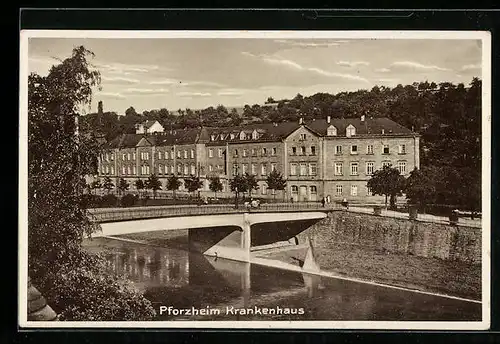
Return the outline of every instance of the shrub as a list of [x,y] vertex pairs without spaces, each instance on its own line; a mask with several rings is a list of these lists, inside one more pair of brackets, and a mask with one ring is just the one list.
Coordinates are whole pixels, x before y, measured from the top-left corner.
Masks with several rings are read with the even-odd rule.
[[138,198],[136,195],[132,194],[125,194],[121,199],[121,203],[122,207],[131,207],[136,204],[137,200],[138,202]]
[[101,206],[104,207],[112,207],[117,206],[118,202],[118,198],[113,194],[108,194],[101,197]]
[[84,252],[76,264],[65,264],[53,270],[43,278],[43,283],[44,294],[49,303],[60,316],[60,320],[77,321],[140,321],[151,320],[156,314],[151,303],[134,287],[132,283],[123,277],[115,276],[107,270],[107,264],[101,255]]
[[85,195],[82,195],[80,200],[82,208],[93,208],[100,207],[102,202],[101,200],[101,196],[97,195],[87,194],[83,194]]

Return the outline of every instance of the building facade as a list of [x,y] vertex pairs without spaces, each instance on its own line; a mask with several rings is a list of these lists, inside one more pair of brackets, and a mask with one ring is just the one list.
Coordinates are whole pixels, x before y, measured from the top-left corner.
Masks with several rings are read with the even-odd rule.
[[[317,201],[328,196],[332,201],[345,199],[362,202],[377,202],[381,200],[381,196],[373,196],[367,188],[367,182],[375,171],[387,165],[397,168],[405,178],[415,168],[419,168],[419,135],[387,118],[367,118],[363,117],[352,119],[318,119],[310,121],[253,124],[240,127],[198,128],[166,131],[147,134],[124,134],[104,145],[99,161],[99,177],[109,176],[116,185],[121,177],[127,180],[133,191],[135,179],[146,179],[152,174],[157,174],[165,191],[167,178],[174,174],[182,180],[190,176],[199,176],[203,183],[200,193],[210,193],[209,182],[210,177],[219,177],[224,188],[220,195],[231,196],[229,182],[235,175],[248,173],[257,177],[258,189],[252,191],[253,197],[276,198],[294,202]],[[286,188],[282,191],[268,190],[266,180],[272,170],[278,170],[286,181]]]

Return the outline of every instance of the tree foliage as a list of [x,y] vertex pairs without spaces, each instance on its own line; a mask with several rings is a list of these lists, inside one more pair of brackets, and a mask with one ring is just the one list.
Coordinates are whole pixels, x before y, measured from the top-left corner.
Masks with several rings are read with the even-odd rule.
[[274,190],[284,190],[286,187],[286,182],[282,175],[279,171],[275,170],[272,170],[267,177],[266,182],[269,189]]
[[119,182],[117,186],[118,190],[120,190],[120,192],[124,192],[128,190],[130,186],[129,182],[127,182],[124,178],[120,178]]
[[199,177],[197,176],[190,176],[190,177],[184,179],[186,189],[190,192],[194,192],[200,189],[203,185],[203,184]]
[[148,178],[145,184],[145,187],[153,191],[153,197],[155,200],[157,193],[158,190],[161,190],[162,185],[161,182],[156,174],[151,174]]
[[173,192],[173,196],[175,200],[176,191],[180,188],[181,183],[179,179],[176,175],[172,175],[168,177],[167,182],[167,190],[169,190]]
[[219,192],[223,190],[223,186],[221,181],[219,177],[218,176],[214,176],[210,178],[209,179],[209,188],[213,193],[214,191],[214,197],[216,197],[217,192]]
[[[92,278],[85,272],[104,262],[102,258],[88,252],[82,247],[83,239],[100,228],[88,218],[86,202],[82,202],[82,191],[85,185],[85,176],[93,172],[93,165],[98,154],[98,144],[83,125],[78,129],[80,110],[89,105],[92,97],[92,89],[100,84],[100,75],[87,61],[93,54],[82,46],[74,48],[71,56],[51,68],[47,76],[32,74],[28,77],[28,272],[33,282],[48,299],[49,304],[63,314],[66,320],[115,320],[120,308],[131,310],[124,318],[150,319],[154,312],[149,302],[136,290],[123,291],[124,280],[97,270],[92,270]],[[89,292],[89,288],[104,290],[107,286],[107,294]],[[117,298],[109,300],[109,295],[113,295]],[[84,294],[76,296],[80,292]]]
[[109,191],[114,188],[114,184],[109,176],[105,176],[104,179],[102,186],[102,187],[107,193],[111,192]]
[[374,195],[385,195],[385,203],[387,207],[387,198],[390,197],[390,202],[391,208],[395,207],[396,196],[401,196],[403,191],[405,187],[405,179],[400,173],[398,169],[388,166],[384,166],[382,169],[375,171],[370,179],[367,184],[368,187]]

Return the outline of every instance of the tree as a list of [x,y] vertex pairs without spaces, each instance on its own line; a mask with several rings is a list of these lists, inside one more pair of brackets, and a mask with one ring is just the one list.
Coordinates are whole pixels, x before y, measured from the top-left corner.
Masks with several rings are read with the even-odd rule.
[[[74,48],[70,57],[51,67],[47,76],[42,76],[32,73],[28,78],[28,212],[28,274],[32,281],[47,299],[48,303],[67,320],[117,320],[120,316],[129,320],[148,319],[155,313],[151,305],[138,291],[123,288],[123,280],[100,269],[104,264],[103,258],[88,251],[82,245],[83,239],[101,228],[88,215],[85,202],[81,202],[81,190],[84,185],[84,177],[92,173],[92,164],[98,154],[98,143],[86,130],[77,130],[80,110],[90,107],[93,89],[100,84],[100,73],[92,68],[88,60],[93,54],[82,46]],[[105,295],[91,292],[85,293],[86,300],[82,303],[82,298],[72,298],[76,290],[106,290]],[[117,305],[115,300],[121,300],[124,304]],[[122,313],[125,308],[128,314]],[[113,300],[108,299],[113,294]]]
[[209,179],[209,187],[212,192],[214,192],[214,197],[217,198],[216,195],[216,193],[221,191],[223,190],[223,186],[221,181],[219,177],[218,176],[214,176],[210,178]]
[[173,192],[173,197],[175,201],[176,196],[176,192],[179,188],[181,184],[180,180],[179,179],[176,175],[171,175],[167,180],[167,190],[169,190]]
[[238,205],[238,202],[239,194],[247,191],[247,181],[245,177],[238,174],[234,178],[230,180],[230,187],[231,191],[235,193],[235,206],[237,209]]
[[199,189],[204,185],[198,176],[192,176],[188,178],[185,178],[185,183],[186,189],[190,192],[194,193],[194,192]]
[[104,115],[103,114],[103,103],[104,102],[100,101],[98,103],[98,110],[97,114],[100,116]]
[[125,112],[125,116],[137,116],[137,113],[133,106],[129,107]]
[[402,175],[401,177],[399,170],[390,166],[385,166],[380,170],[375,171],[370,179],[367,184],[368,187],[374,195],[385,195],[385,205],[387,208],[387,198],[390,197],[390,208],[393,209],[396,207],[396,196],[402,195],[402,190],[404,189],[405,179]]
[[106,176],[104,179],[102,186],[102,187],[109,195],[110,190],[114,188],[114,184],[109,176]]
[[124,192],[129,189],[130,184],[124,178],[120,178],[119,182],[117,186],[117,187],[120,192]]
[[[276,170],[272,170],[274,171],[271,171],[266,180],[269,189],[274,190],[284,190],[286,187],[286,182],[283,177],[281,173]],[[275,198],[275,194],[274,193],[273,198]]]
[[406,180],[405,191],[407,199],[412,203],[416,205],[425,212],[426,205],[434,203],[437,197],[437,192],[436,183],[440,184],[439,170],[430,168],[424,168],[420,169],[414,169]]
[[144,183],[141,179],[137,179],[134,183],[135,187],[138,190],[139,194],[139,198],[141,195],[141,191],[145,188],[145,184]]
[[147,180],[145,184],[145,185],[147,189],[151,189],[153,192],[153,199],[157,198],[156,197],[157,191],[160,190],[162,185],[160,180],[159,179],[156,175],[157,174],[151,174]]

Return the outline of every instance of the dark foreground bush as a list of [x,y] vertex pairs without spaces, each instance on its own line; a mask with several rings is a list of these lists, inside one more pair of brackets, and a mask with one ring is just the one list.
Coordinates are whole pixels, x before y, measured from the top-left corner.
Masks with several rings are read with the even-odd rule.
[[102,202],[101,197],[102,196],[90,194],[85,194],[83,195],[82,195],[80,200],[82,208],[95,208],[100,207]]
[[43,278],[44,295],[53,309],[60,314],[61,320],[76,321],[138,321],[151,320],[156,314],[150,302],[134,287],[130,281],[107,272],[107,264],[102,256],[85,252],[77,266],[67,264],[56,269]]
[[118,198],[113,194],[109,194],[102,196],[101,201],[102,208],[103,207],[114,207],[118,205]]
[[125,194],[121,199],[121,206],[124,207],[131,207],[135,205],[138,200],[138,198],[136,195],[130,194]]

